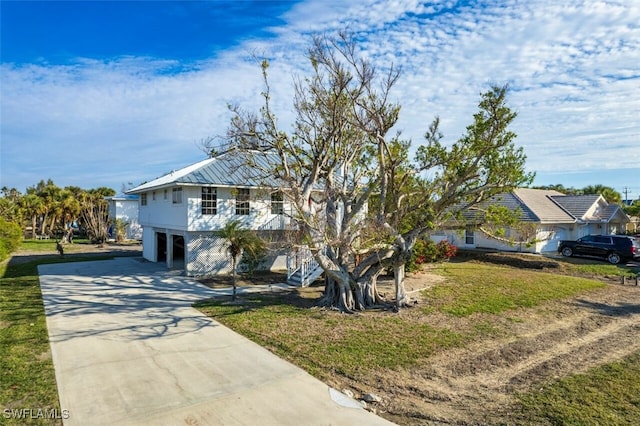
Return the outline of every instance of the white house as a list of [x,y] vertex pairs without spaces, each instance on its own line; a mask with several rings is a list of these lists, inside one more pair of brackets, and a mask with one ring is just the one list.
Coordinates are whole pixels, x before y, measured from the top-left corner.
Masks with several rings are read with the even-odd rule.
[[[273,240],[284,239],[286,233],[295,229],[295,222],[291,219],[289,202],[278,189],[278,183],[269,176],[264,176],[260,171],[266,168],[248,167],[250,163],[265,165],[267,154],[263,152],[231,150],[175,171],[131,189],[126,193],[139,195],[139,222],[142,227],[143,258],[153,262],[166,262],[168,268],[183,267],[187,276],[199,276],[230,272],[230,262],[226,251],[227,243],[215,234],[230,220],[239,220],[243,226]],[[286,257],[281,254],[272,255],[267,264],[268,269],[286,269]]]
[[142,240],[142,226],[138,223],[139,204],[138,195],[126,195],[124,196],[105,197],[109,204],[109,216],[112,221],[119,219],[126,223],[126,238],[133,240]]
[[[513,245],[488,236],[480,230],[482,219],[477,213],[469,212],[464,214],[464,223],[446,230],[437,232],[430,236],[435,240],[447,239],[457,247],[472,249],[477,248],[510,251],[523,251],[537,253],[557,251],[558,240],[573,240],[589,234],[603,235],[608,234],[623,233],[630,219],[617,204],[610,204],[600,195],[585,195],[573,196],[563,194],[557,191],[520,188],[510,193],[501,194],[478,206],[482,209],[494,204],[504,206],[513,211],[519,211],[523,222],[534,225],[536,242],[528,247],[524,245]],[[519,240],[515,231],[507,229],[505,239]]]

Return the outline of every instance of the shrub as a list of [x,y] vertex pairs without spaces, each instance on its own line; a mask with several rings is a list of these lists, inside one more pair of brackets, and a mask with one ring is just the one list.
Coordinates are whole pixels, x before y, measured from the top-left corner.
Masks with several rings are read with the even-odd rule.
[[20,246],[22,239],[22,232],[21,228],[18,224],[4,220],[5,219],[0,218],[0,261],[5,259]]
[[418,270],[422,264],[429,263],[433,263],[447,260],[456,255],[457,251],[457,247],[453,245],[446,240],[443,240],[436,244],[435,242],[430,239],[419,239],[415,243],[411,259],[406,266],[406,271],[411,272]]
[[436,246],[436,261],[448,260],[449,259],[456,256],[457,252],[457,247],[453,245],[447,240],[441,240]]

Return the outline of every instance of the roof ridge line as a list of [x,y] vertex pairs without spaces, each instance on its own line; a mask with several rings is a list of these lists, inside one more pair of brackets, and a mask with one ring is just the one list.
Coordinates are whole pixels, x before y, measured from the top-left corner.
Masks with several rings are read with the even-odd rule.
[[562,195],[544,195],[549,199],[563,211],[576,221],[580,220],[575,216],[560,203],[553,198],[556,197],[565,197],[568,195],[564,194],[560,194]]

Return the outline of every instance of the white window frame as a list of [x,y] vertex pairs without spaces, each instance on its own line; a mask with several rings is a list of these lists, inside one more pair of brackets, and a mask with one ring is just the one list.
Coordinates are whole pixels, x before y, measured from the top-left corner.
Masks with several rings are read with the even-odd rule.
[[182,187],[172,188],[172,204],[182,204],[182,196],[183,190],[182,192]]
[[250,189],[246,188],[237,188],[236,192],[235,213],[237,215],[250,215]]
[[217,188],[213,187],[202,187],[201,192],[201,215],[217,215]]

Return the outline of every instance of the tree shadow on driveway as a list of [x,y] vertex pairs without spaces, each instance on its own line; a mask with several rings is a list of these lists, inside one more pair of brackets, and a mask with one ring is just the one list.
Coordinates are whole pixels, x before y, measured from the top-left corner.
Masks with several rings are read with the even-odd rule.
[[90,336],[103,336],[109,339],[137,340],[158,337],[168,337],[195,332],[205,327],[213,327],[217,324],[191,307],[194,302],[212,297],[212,290],[186,277],[178,276],[159,265],[132,258],[119,258],[105,261],[39,265],[40,283],[51,342],[55,342]]

